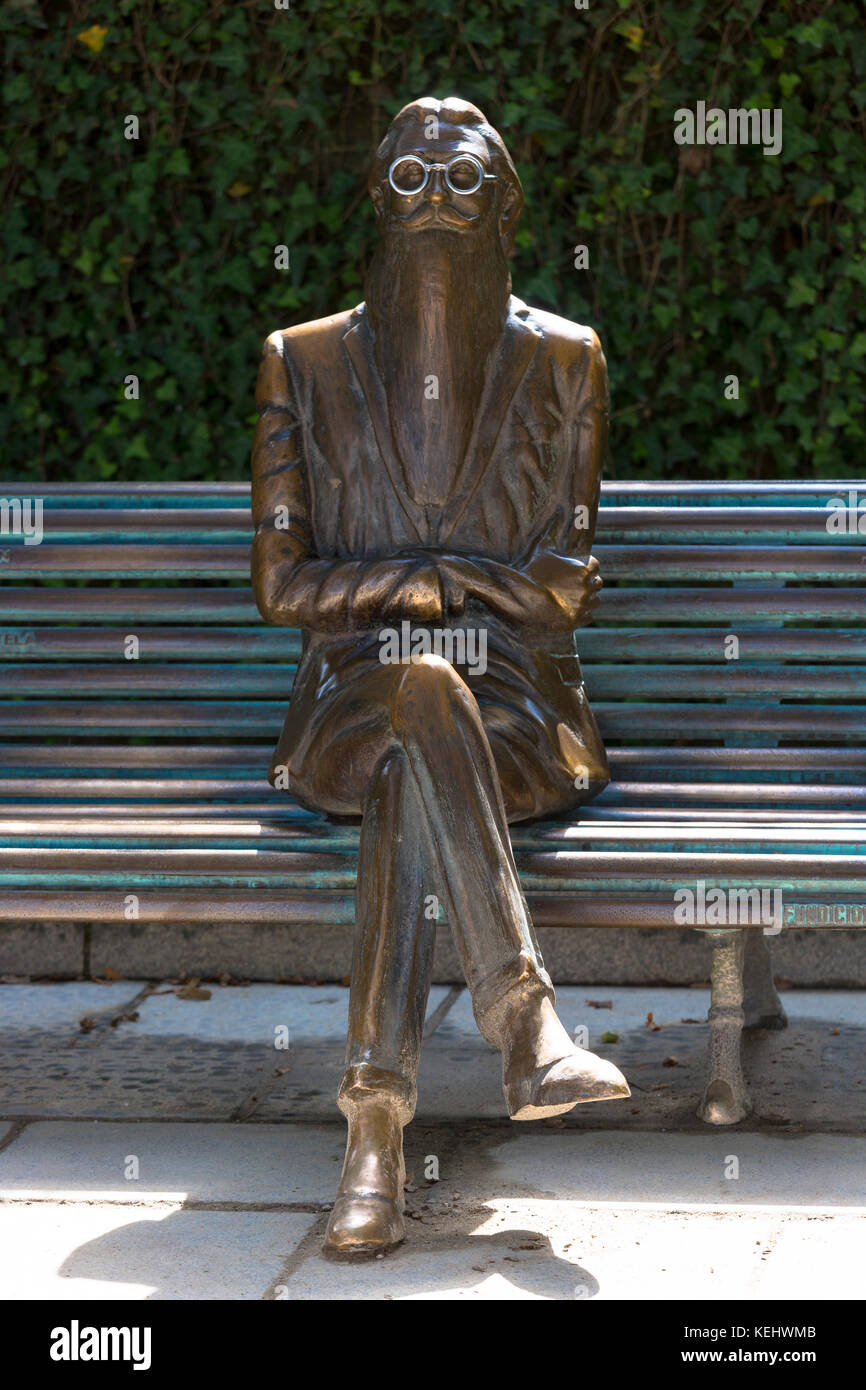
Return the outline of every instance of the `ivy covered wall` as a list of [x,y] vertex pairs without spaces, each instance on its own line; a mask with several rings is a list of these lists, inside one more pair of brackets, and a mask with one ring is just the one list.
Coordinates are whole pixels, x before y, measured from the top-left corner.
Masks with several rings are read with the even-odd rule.
[[[855,477],[864,475],[866,362],[866,20],[858,0],[712,0],[708,3],[546,0],[288,0],[100,0],[7,0],[0,13],[5,50],[2,182],[3,477],[51,480],[243,478],[247,473],[253,385],[262,338],[272,329],[356,304],[374,229],[365,191],[367,163],[392,114],[414,96],[459,94],[481,106],[513,151],[528,200],[513,265],[515,292],[529,302],[593,324],[607,349],[613,392],[612,467],[618,477]],[[677,145],[674,114],[703,100],[708,108],[770,108],[783,112],[783,149],[768,157],[760,145]],[[275,269],[274,247],[289,247],[289,269]],[[126,399],[130,374],[140,378],[139,399]]]

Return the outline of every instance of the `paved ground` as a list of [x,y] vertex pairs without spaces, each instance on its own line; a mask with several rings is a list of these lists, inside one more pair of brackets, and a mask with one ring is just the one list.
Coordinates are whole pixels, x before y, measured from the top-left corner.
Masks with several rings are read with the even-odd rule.
[[707,994],[705,989],[574,986],[559,991],[559,1013],[570,1029],[586,1028],[590,1047],[618,1060],[632,1083],[631,1101],[582,1107],[563,1120],[517,1126],[505,1118],[495,1053],[478,1037],[465,991],[439,986],[431,995],[417,1119],[407,1133],[409,1233],[404,1248],[383,1260],[352,1266],[326,1261],[318,1248],[343,1157],[344,1129],[333,1099],[341,1070],[347,991],[337,986],[207,985],[180,993],[180,985],[114,980],[109,983],[1,984],[0,1003],[0,1297],[50,1299],[426,1299],[863,1298],[863,1217],[866,1212],[866,1085],[862,1073],[866,999],[855,991],[785,992],[790,1029],[749,1037],[744,1052],[756,1113],[734,1129],[713,1130],[694,1118],[702,1084]]

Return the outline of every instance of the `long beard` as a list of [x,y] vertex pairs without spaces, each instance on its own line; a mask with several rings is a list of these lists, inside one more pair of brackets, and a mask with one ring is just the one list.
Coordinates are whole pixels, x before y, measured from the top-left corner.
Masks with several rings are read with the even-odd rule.
[[422,505],[441,506],[447,500],[468,445],[480,403],[488,361],[501,336],[510,292],[510,276],[493,218],[489,232],[454,233],[436,228],[389,232],[377,246],[367,275],[365,298],[376,341],[376,358],[388,400],[392,431],[414,499]]

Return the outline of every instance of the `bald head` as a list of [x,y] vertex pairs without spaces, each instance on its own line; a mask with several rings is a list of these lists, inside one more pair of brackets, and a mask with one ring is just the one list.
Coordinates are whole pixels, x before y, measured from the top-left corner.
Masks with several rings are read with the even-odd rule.
[[[505,256],[510,253],[523,205],[522,187],[503,140],[477,107],[454,96],[441,101],[427,96],[408,104],[394,117],[374,158],[368,184],[381,232],[400,230],[412,231],[430,227],[456,232],[488,229],[493,221]],[[484,178],[477,190],[467,194],[451,189],[441,170],[433,170],[431,166],[446,164],[462,155],[470,157],[482,166]],[[398,193],[389,182],[389,170],[400,157],[411,157],[431,169],[424,187],[415,192]]]

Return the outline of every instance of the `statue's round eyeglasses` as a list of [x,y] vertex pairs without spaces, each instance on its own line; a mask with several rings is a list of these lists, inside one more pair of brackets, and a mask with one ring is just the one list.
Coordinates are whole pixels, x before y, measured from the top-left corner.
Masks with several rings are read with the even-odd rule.
[[451,193],[466,195],[476,193],[485,181],[496,180],[496,175],[486,173],[480,160],[471,154],[458,154],[446,163],[428,163],[416,155],[400,156],[392,162],[388,170],[388,181],[395,192],[404,196],[420,193],[427,185],[433,171],[444,171],[444,180]]

